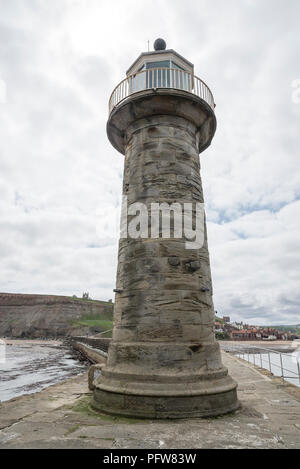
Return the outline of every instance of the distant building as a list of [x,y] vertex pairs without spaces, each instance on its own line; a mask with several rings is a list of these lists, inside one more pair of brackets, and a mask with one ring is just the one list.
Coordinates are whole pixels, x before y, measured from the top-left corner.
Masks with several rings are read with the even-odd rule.
[[231,325],[236,329],[241,330],[244,328],[243,323],[244,322],[238,323],[236,322]]
[[231,331],[231,336],[232,340],[243,340],[245,337],[245,331],[243,330],[235,330]]
[[269,336],[263,340],[272,341],[276,341],[277,339],[277,337],[275,336],[269,335],[271,336]]
[[230,317],[228,316],[223,316],[223,321],[226,323],[230,323]]

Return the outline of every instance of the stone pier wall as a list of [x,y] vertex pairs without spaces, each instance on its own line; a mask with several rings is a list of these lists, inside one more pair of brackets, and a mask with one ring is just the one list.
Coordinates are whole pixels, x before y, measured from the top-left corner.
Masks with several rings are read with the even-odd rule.
[[79,336],[75,336],[71,338],[72,342],[79,342],[87,345],[96,349],[103,350],[101,351],[107,352],[108,350],[109,345],[112,339],[110,338],[99,338],[89,337]]

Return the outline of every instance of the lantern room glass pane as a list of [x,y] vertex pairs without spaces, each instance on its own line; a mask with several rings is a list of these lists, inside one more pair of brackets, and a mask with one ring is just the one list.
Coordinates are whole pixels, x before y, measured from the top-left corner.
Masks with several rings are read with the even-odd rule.
[[165,88],[170,87],[170,71],[165,69],[169,69],[171,65],[171,60],[166,60],[164,61],[160,61],[148,62],[146,65],[147,72],[146,73],[146,84],[147,88]]
[[146,67],[147,69],[156,68],[170,68],[170,64],[171,64],[170,60],[165,60],[167,61],[160,61],[150,62],[146,63]]
[[129,78],[129,94],[147,89],[158,88],[174,88],[189,91],[192,89],[192,82],[188,72],[171,60],[166,60],[162,61],[157,61],[147,62],[139,69],[138,73]]

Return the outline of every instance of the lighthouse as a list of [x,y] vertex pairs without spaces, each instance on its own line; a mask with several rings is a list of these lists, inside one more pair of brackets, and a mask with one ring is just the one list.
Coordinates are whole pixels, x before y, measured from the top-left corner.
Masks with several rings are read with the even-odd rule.
[[[157,39],[154,44],[154,50],[142,53],[127,71],[126,78],[117,85],[110,98],[107,135],[114,148],[124,156],[123,199],[126,203],[123,208],[118,258],[113,336],[109,347],[107,363],[100,376],[94,383],[93,407],[104,413],[143,418],[185,418],[215,416],[237,410],[237,386],[222,363],[220,348],[214,333],[215,315],[205,217],[201,211],[204,203],[200,169],[200,155],[210,145],[216,130],[215,104],[211,90],[194,72],[194,65],[173,49],[167,49],[164,39]],[[134,218],[130,207],[139,207],[142,215],[134,237],[129,228]],[[166,234],[160,223],[163,217],[159,212],[169,207],[170,234]],[[199,238],[193,241],[192,234],[196,233],[195,223],[198,207],[200,223]],[[189,215],[193,220],[189,230],[179,226]]]

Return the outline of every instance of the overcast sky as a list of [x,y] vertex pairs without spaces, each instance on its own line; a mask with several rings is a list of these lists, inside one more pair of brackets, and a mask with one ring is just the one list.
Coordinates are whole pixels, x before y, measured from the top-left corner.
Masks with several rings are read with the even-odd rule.
[[0,0],[0,292],[12,292],[78,295],[87,290],[94,299],[113,299],[117,257],[117,240],[100,239],[98,227],[106,221],[105,207],[116,207],[121,193],[123,158],[109,143],[106,136],[107,105],[111,90],[124,78],[126,70],[141,52],[158,37],[163,37],[167,44],[195,64],[195,73],[209,85],[215,96],[218,127],[212,146],[201,155],[202,173],[207,213],[215,308],[222,314],[254,324],[300,323],[300,179],[299,164],[300,132],[300,94],[295,86],[300,86],[299,34],[300,0],[158,0]]

